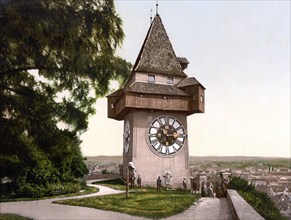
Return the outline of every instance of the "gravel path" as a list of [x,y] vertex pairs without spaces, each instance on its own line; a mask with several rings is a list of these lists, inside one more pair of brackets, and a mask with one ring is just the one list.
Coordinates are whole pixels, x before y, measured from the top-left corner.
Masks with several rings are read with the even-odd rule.
[[62,198],[56,198],[44,200],[29,201],[13,202],[0,203],[0,213],[12,213],[17,214],[23,216],[29,217],[36,220],[48,220],[79,219],[94,219],[111,220],[118,219],[122,220],[141,219],[146,219],[144,218],[134,217],[127,214],[109,211],[105,211],[91,208],[72,206],[55,204],[52,203],[53,201],[71,199],[77,198],[81,198],[111,194],[123,193],[123,191],[116,190],[106,187],[99,185],[95,185],[87,184],[90,186],[94,186],[100,188],[99,192],[87,195],[78,196]]
[[[71,197],[42,200],[30,201],[10,202],[0,203],[0,213],[12,213],[38,220],[77,219],[85,219],[89,220],[93,219],[108,220],[142,220],[147,218],[132,216],[127,214],[110,211],[105,211],[97,209],[82,207],[64,205],[54,204],[52,202],[57,200],[61,200],[77,198],[81,198],[111,194],[123,193],[123,191],[118,190],[114,190],[105,186],[88,184],[88,185],[100,188],[99,192],[87,195]],[[231,214],[226,199],[210,198],[202,198],[196,203],[192,205],[189,209],[184,212],[168,218],[163,219],[166,220],[182,220],[203,219],[212,220],[216,219],[223,220],[221,219],[230,220],[231,218]]]

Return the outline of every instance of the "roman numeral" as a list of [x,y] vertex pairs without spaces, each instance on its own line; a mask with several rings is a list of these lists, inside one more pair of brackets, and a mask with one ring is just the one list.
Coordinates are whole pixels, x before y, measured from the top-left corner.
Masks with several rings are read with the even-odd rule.
[[179,146],[176,142],[173,146],[174,151],[176,152],[182,147],[180,146]]
[[166,147],[166,152],[167,156],[169,153],[169,149],[170,148]]
[[174,145],[172,147],[174,152],[177,152],[178,148],[177,150]]
[[165,124],[169,124],[169,118],[167,117],[165,117]]
[[168,118],[168,121],[169,125],[173,126],[173,125],[175,121],[176,120],[172,118]]
[[182,146],[183,142],[177,139],[175,143],[179,146]]
[[178,131],[184,128],[181,126],[177,126],[179,127],[175,127],[176,131]]
[[159,146],[155,149],[159,152],[161,152],[163,147],[160,143]]
[[151,140],[152,147],[153,146],[155,146],[158,142],[158,140],[156,139],[155,139]]
[[158,118],[157,121],[160,125],[160,126],[163,125],[162,120],[161,122],[161,118]]
[[157,133],[153,133],[155,134],[149,134],[149,137],[156,137],[157,135]]
[[183,133],[181,133],[179,134],[178,135],[179,138],[184,138],[185,136],[185,134]]
[[151,128],[158,130],[159,128],[160,127],[156,127],[153,125],[151,125]]

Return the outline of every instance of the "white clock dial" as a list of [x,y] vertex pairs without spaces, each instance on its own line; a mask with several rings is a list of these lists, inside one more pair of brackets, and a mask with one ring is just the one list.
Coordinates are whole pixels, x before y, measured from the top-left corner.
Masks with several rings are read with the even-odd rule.
[[126,119],[124,123],[124,130],[123,139],[124,153],[128,153],[130,146],[130,124],[128,119]]
[[183,146],[185,142],[186,138],[186,131],[182,124],[179,120],[174,117],[170,116],[162,116],[157,118],[153,121],[149,127],[148,133],[147,136],[150,147],[155,153],[162,155],[172,155],[178,152]]

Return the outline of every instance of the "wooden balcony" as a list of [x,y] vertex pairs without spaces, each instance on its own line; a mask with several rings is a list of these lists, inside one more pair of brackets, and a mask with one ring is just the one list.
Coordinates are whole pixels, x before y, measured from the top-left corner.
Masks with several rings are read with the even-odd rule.
[[154,95],[150,94],[145,94],[126,92],[122,94],[118,97],[108,97],[108,117],[118,120],[123,120],[126,115],[129,111],[141,109],[139,110],[157,110],[166,111],[185,112],[189,115],[196,113],[204,113],[204,90],[197,87],[197,91],[193,92],[194,94],[187,96]]

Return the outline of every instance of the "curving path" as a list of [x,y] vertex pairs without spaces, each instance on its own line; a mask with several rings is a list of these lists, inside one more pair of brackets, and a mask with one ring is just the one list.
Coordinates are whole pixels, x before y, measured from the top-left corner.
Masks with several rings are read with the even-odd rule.
[[98,187],[100,189],[99,192],[87,195],[78,196],[62,198],[56,198],[44,200],[29,201],[11,202],[0,203],[0,213],[12,213],[17,214],[31,218],[36,220],[61,219],[59,220],[67,219],[104,219],[127,219],[144,219],[144,218],[129,216],[131,215],[116,212],[99,210],[97,209],[82,207],[64,205],[54,204],[52,203],[53,201],[70,199],[90,197],[111,194],[123,193],[123,191],[115,190],[104,186],[88,184],[90,186]]
[[[0,203],[0,213],[9,213],[20,214],[18,215],[29,217],[36,220],[50,220],[57,219],[61,220],[66,219],[90,219],[111,220],[115,219],[122,220],[144,220],[148,218],[133,216],[127,214],[110,211],[105,211],[97,209],[82,207],[54,204],[51,202],[58,200],[64,200],[68,199],[81,198],[111,194],[123,193],[125,191],[115,190],[104,186],[88,184],[90,186],[99,187],[99,192],[87,195],[78,196],[62,198],[56,198],[44,200],[29,201],[11,202]],[[176,220],[205,219],[220,219],[231,220],[231,214],[226,199],[208,198],[202,198],[196,203],[192,205],[189,209],[184,212],[165,219],[171,220],[178,219]]]

